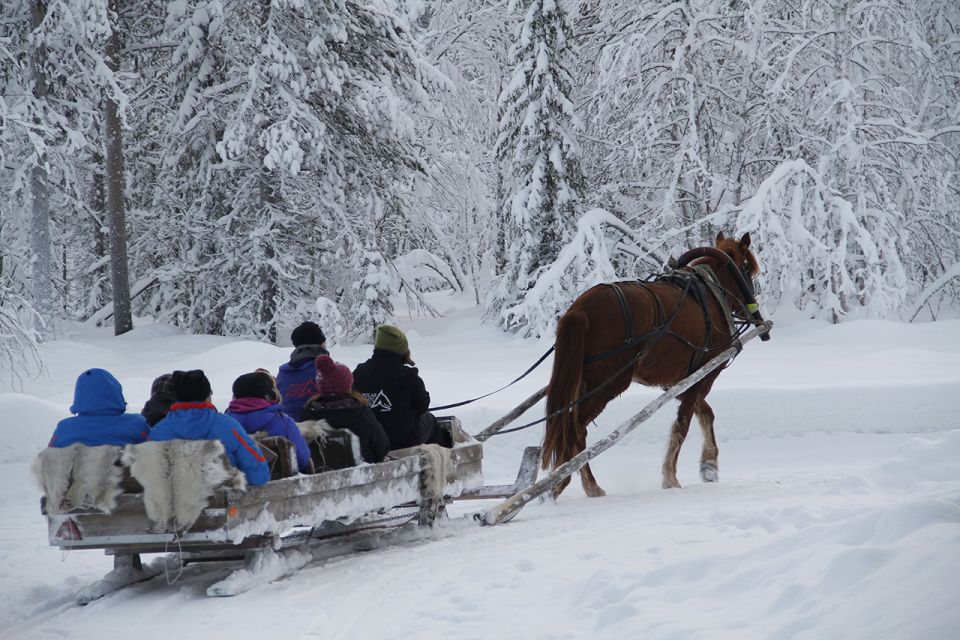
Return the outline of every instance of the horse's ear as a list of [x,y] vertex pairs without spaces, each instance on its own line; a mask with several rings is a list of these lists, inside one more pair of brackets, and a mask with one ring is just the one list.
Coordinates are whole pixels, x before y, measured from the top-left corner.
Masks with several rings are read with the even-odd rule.
[[745,248],[749,248],[751,240],[749,231],[741,237],[740,241],[740,245]]
[[716,244],[720,245],[718,244],[725,238],[724,234],[722,230],[721,230],[717,232],[716,240]]

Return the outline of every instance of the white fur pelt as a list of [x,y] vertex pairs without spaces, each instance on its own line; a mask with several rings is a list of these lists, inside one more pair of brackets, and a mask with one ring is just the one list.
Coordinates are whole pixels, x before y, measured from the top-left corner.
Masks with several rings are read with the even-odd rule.
[[426,444],[414,447],[429,460],[421,476],[421,486],[423,497],[429,500],[442,500],[448,477],[452,472],[451,467],[451,449],[435,444]]
[[131,474],[144,488],[144,502],[147,515],[159,531],[183,532],[195,523],[214,492],[221,487],[244,491],[246,487],[246,479],[243,472],[228,463],[222,443],[216,440],[172,440],[129,445],[124,449],[122,462],[130,468]]
[[46,511],[51,514],[58,514],[81,508],[95,509],[109,514],[116,505],[116,498],[122,491],[120,484],[123,476],[122,468],[116,464],[122,448],[114,446],[89,446],[75,444],[65,448],[47,448],[40,452],[33,462],[33,471],[46,497]]
[[323,420],[309,420],[296,423],[301,433],[307,441],[318,439],[321,443],[325,443],[328,436],[332,431],[333,427]]

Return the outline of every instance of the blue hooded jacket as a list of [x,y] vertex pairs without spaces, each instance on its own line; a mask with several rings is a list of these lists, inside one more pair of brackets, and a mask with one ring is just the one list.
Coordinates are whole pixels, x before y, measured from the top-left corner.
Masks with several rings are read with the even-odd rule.
[[77,415],[59,422],[49,443],[49,447],[64,448],[76,444],[91,446],[107,445],[122,446],[144,442],[151,428],[140,414],[125,414],[126,404],[120,383],[106,370],[94,368],[81,373],[76,382],[74,400],[69,412]]
[[296,422],[301,420],[304,404],[319,391],[316,378],[315,358],[319,355],[329,355],[329,352],[318,345],[299,345],[293,352],[289,362],[280,366],[276,381],[278,390],[281,396],[281,406],[284,412]]
[[192,440],[220,440],[232,465],[243,471],[249,484],[254,486],[266,484],[270,478],[269,466],[260,450],[237,421],[228,416],[218,413],[215,406],[206,402],[183,402],[173,404],[168,414],[154,426],[149,435],[149,439],[155,441],[164,441],[177,439]]
[[310,450],[302,434],[293,419],[283,412],[280,405],[265,399],[257,398],[239,398],[231,402],[225,414],[239,422],[249,435],[263,430],[271,436],[280,436],[285,438],[293,444],[296,450],[298,467],[301,472],[306,473],[310,471]]

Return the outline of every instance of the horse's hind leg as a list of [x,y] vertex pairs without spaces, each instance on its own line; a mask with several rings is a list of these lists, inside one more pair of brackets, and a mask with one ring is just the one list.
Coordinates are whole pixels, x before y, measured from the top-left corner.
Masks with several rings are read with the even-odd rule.
[[[578,453],[583,451],[586,447],[586,436],[587,432],[586,425],[593,421],[601,412],[608,402],[610,398],[590,398],[584,402],[580,412],[581,419],[584,426],[578,433]],[[588,463],[579,470],[582,486],[587,497],[601,497],[606,495],[605,491],[600,487]],[[626,386],[630,385],[628,380]]]
[[700,463],[700,474],[703,482],[718,482],[718,450],[713,429],[714,421],[714,412],[704,398],[697,407],[696,415],[703,434],[703,445]]
[[581,481],[585,494],[589,497],[601,497],[606,495],[606,493],[598,484],[592,472],[588,463],[583,466],[580,470]]
[[679,395],[680,404],[677,417],[672,426],[666,454],[662,469],[662,487],[665,489],[681,487],[676,475],[676,469],[680,450],[689,430],[690,423],[697,405],[702,397],[698,383],[685,392]]

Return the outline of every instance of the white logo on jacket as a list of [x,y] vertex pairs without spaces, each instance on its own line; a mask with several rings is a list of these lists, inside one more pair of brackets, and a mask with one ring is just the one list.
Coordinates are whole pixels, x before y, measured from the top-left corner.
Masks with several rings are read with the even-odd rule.
[[392,403],[387,395],[381,390],[376,393],[363,393],[371,409],[382,412],[390,412],[392,409]]

